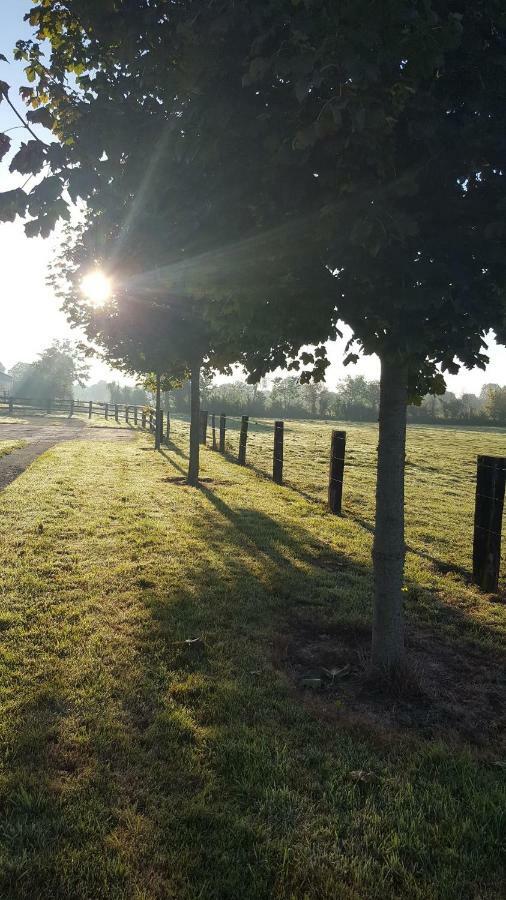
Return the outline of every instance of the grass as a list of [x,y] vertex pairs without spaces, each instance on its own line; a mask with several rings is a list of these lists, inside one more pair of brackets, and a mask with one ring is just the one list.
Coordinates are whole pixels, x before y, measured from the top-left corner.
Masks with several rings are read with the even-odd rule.
[[5,456],[8,455],[15,450],[25,446],[25,442],[20,440],[0,440],[0,459]]
[[91,419],[86,413],[76,413],[71,419],[66,412],[48,414],[46,411],[35,411],[30,409],[25,411],[25,417],[10,416],[5,412],[0,409],[0,427],[2,424],[45,425],[66,425],[81,421],[89,427],[112,428],[133,428],[133,416],[131,422],[127,423],[122,419],[116,422],[113,415],[107,420],[102,416],[93,415]]
[[12,416],[7,415],[0,411],[0,426],[3,424],[28,424],[28,419]]
[[[135,436],[131,443],[68,442],[50,450],[0,495],[0,704],[1,769],[0,896],[11,898],[134,898],[138,900],[312,900],[316,898],[497,898],[503,895],[504,860],[501,855],[506,795],[504,758],[496,742],[485,748],[452,733],[429,736],[415,728],[393,728],[348,714],[345,688],[313,698],[294,683],[285,647],[312,628],[318,641],[333,633],[362,635],[370,622],[370,562],[374,428],[349,426],[345,518],[328,516],[324,504],[328,427],[292,423],[287,431],[285,473],[297,488],[280,487],[204,449],[200,490],[177,482],[185,468],[185,424],[173,423],[175,446],[156,455],[148,436]],[[437,631],[438,639],[467,653],[501,654],[506,608],[479,594],[467,581],[473,460],[476,450],[498,452],[505,437],[488,433],[413,429],[410,438],[407,604],[409,627]],[[260,430],[251,438],[250,461],[265,467],[270,437]],[[299,450],[314,441],[313,464]]]

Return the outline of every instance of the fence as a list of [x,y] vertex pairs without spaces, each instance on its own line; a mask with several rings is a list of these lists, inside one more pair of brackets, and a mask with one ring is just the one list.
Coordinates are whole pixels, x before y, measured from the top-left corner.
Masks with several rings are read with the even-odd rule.
[[9,415],[14,416],[20,414],[41,413],[48,415],[74,417],[87,417],[91,419],[94,415],[108,420],[136,425],[155,431],[156,412],[152,407],[135,405],[117,404],[104,402],[54,398],[40,399],[6,396],[2,396],[0,400],[0,411],[8,411]]
[[[447,433],[451,436],[441,454],[442,431],[423,426],[412,426],[409,433],[406,467],[406,501],[409,549],[431,559],[440,570],[466,574],[471,571],[475,582],[491,594],[498,589],[501,553],[501,535],[506,477],[506,459],[504,455],[504,434],[487,432],[485,445],[483,433],[461,429]],[[326,503],[333,514],[341,514],[345,485],[346,514],[372,531],[374,526],[374,496],[377,432],[369,425],[348,423],[345,431],[331,430],[320,423],[259,420],[246,416],[236,417],[202,411],[199,436],[202,443],[279,484],[286,484],[305,499]],[[156,412],[152,407],[70,400],[33,401],[25,398],[0,397],[0,409],[14,414],[40,411],[56,415],[102,417],[150,431],[161,444],[188,438],[189,416],[182,414],[161,414],[156,432]],[[446,549],[446,561],[435,559],[431,545],[435,542]],[[419,520],[414,528],[409,521],[409,511],[417,507]]]
[[[371,503],[376,477],[376,434],[370,426],[348,425],[350,433],[361,433],[361,446],[346,447],[347,432],[335,429],[323,431],[322,424],[275,421],[204,413],[201,420],[201,442],[219,450],[240,465],[246,465],[279,484],[284,483],[307,499],[325,501],[332,514],[342,514],[345,465],[348,484],[346,512],[372,531],[374,527],[374,507]],[[494,593],[498,591],[501,556],[501,536],[506,480],[506,457],[479,454],[464,461],[457,451],[446,459],[426,445],[433,439],[439,442],[441,432],[431,435],[431,429],[416,428],[417,444],[409,443],[406,467],[407,511],[411,506],[422,506],[423,527],[430,533],[416,536],[416,542],[431,541],[430,530],[437,523],[441,545],[448,543],[448,533],[460,533],[466,537],[466,556],[472,546],[472,562],[465,574],[472,572],[473,581],[486,592]],[[433,560],[437,571],[464,573],[461,561],[445,562],[411,546],[414,551]],[[461,435],[464,450],[470,443],[477,451],[484,440],[478,431],[471,442],[464,431],[452,431],[448,448],[458,444]],[[504,454],[504,439],[502,435],[487,435],[496,442],[500,453]],[[370,446],[364,447],[363,435],[367,433]],[[452,508],[449,503],[450,496],[457,501]],[[219,422],[219,442],[215,432]]]

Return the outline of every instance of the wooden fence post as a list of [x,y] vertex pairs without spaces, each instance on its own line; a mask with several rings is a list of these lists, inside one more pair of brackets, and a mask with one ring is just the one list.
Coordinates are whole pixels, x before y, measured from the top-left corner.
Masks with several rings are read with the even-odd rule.
[[248,430],[249,416],[241,416],[241,426],[239,440],[239,444],[238,461],[239,465],[245,465],[246,461],[246,449]]
[[145,409],[143,409],[141,415],[141,425],[142,429],[146,429],[146,413]]
[[219,452],[223,454],[225,453],[225,448],[226,426],[226,415],[222,413],[220,416],[219,431],[220,429],[219,438]]
[[119,409],[118,404],[115,404],[115,418],[116,422],[119,422]]
[[156,439],[156,449],[160,449],[161,444],[163,439],[163,410],[158,408],[156,415],[155,431]]
[[127,404],[125,407],[125,422],[128,423],[129,423],[129,407]]
[[149,430],[152,431],[153,431],[153,412],[150,408],[149,413]]
[[473,551],[473,581],[484,591],[491,593],[498,591],[501,550],[501,534],[506,478],[506,458],[479,455],[477,462],[477,473]]
[[212,438],[212,448],[215,452],[217,448],[216,433],[216,428],[215,413],[213,412],[211,416]]
[[201,445],[207,445],[207,437],[208,415],[208,411],[203,409],[200,413],[200,424],[201,432],[200,441]]
[[90,420],[92,418],[93,410],[93,401],[90,401],[89,404],[88,416]]
[[170,442],[170,429],[171,425],[170,416],[170,412],[171,411],[167,410],[166,423],[166,445],[169,446]]
[[52,405],[51,399],[49,399],[47,400],[46,409],[47,413],[50,414]]
[[275,483],[282,484],[283,478],[283,456],[284,434],[284,421],[275,421],[274,426],[273,468],[273,479]]
[[12,415],[13,411],[13,399],[11,398],[9,398],[9,414]]
[[329,474],[328,497],[328,502],[329,508],[332,513],[340,515],[342,510],[342,502],[345,456],[346,432],[333,430],[331,440],[331,448]]
[[105,415],[105,419],[108,420],[109,416],[109,405],[106,401],[105,405],[105,409],[104,413]]

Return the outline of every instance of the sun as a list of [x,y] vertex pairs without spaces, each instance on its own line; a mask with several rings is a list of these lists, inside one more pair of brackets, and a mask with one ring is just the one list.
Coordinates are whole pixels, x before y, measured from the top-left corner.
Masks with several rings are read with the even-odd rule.
[[112,290],[111,281],[104,273],[99,270],[94,270],[85,276],[81,283],[81,289],[83,294],[92,305],[98,307],[103,306],[111,296]]

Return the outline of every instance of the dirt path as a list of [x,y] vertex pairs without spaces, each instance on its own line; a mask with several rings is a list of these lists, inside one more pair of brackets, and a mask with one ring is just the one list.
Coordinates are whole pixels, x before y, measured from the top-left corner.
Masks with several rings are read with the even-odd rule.
[[35,423],[23,424],[10,424],[0,425],[0,440],[22,440],[27,442],[26,447],[16,450],[0,459],[0,491],[13,481],[39,456],[55,445],[63,441],[79,439],[88,441],[121,440],[131,440],[134,433],[126,429],[104,428],[90,428],[83,421],[75,420],[56,425],[40,425]]

